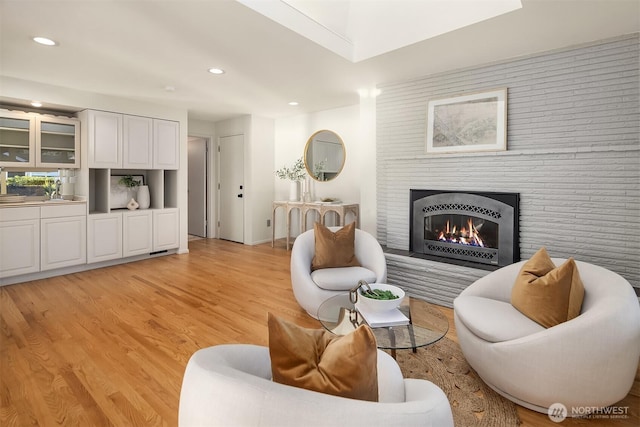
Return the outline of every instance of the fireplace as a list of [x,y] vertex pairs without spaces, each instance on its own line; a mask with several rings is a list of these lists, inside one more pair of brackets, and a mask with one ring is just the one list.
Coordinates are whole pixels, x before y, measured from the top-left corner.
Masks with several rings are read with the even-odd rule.
[[417,190],[411,189],[410,226],[410,250],[418,256],[422,255],[426,258],[455,263],[473,263],[501,267],[519,261],[519,237],[518,224],[519,214],[518,209],[519,195],[515,193],[481,192],[462,192],[431,190]]

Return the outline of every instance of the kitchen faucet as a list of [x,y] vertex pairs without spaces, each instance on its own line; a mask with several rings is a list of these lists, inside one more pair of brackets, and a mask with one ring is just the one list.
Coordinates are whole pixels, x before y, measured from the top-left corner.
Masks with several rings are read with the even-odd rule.
[[61,190],[61,183],[60,179],[57,179],[55,182],[55,189],[52,193],[51,195],[51,199],[62,199]]

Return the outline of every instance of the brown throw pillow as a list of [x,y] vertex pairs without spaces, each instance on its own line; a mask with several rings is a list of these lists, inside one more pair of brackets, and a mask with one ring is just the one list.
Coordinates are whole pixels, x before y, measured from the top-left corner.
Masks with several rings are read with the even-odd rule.
[[513,306],[526,316],[547,328],[554,326],[577,317],[580,313],[584,296],[584,287],[579,275],[574,259],[570,258],[559,267],[555,267],[544,246],[524,264],[519,273],[511,293],[511,302]]
[[355,254],[355,222],[350,223],[334,233],[326,227],[318,222],[314,223],[315,251],[311,266],[311,271],[325,268],[344,267],[361,266]]
[[334,335],[327,331],[316,329],[306,329],[278,318],[269,312],[268,322],[269,332],[269,344],[273,381],[284,384],[348,398],[378,402],[377,356],[377,347],[375,337],[368,326],[362,325],[352,332],[343,336]]

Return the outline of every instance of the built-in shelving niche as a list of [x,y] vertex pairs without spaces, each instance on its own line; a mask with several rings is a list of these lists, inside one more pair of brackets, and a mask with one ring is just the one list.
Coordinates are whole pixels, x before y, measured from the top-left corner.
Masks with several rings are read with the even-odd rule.
[[142,175],[144,178],[144,183],[149,186],[150,200],[150,209],[178,208],[177,193],[177,170],[139,170],[117,169],[89,169],[89,214],[102,213],[107,213],[127,208],[122,208],[114,209],[110,208],[111,186],[111,176],[134,175]]

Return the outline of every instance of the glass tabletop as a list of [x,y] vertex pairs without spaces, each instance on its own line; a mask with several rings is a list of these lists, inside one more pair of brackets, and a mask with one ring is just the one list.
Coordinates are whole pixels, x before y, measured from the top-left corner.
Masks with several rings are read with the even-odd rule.
[[[378,348],[394,350],[401,349],[413,349],[433,344],[445,336],[449,327],[448,321],[442,312],[428,302],[406,296],[399,309],[410,321],[410,325],[377,327],[372,329],[377,341]],[[359,326],[366,323],[349,298],[349,294],[345,293],[330,298],[321,304],[318,310],[318,319],[324,328],[337,335],[344,335],[354,330]]]

